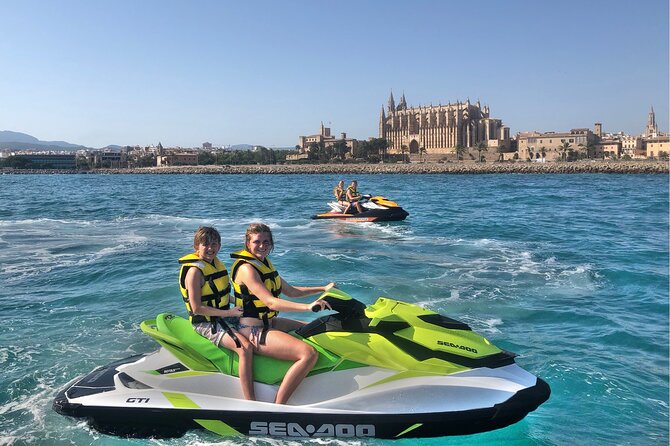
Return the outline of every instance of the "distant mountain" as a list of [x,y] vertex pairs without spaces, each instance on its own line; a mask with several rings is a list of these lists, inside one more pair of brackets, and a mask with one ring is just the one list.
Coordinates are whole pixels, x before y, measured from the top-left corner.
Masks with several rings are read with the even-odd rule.
[[0,148],[7,149],[22,150],[35,149],[58,150],[71,150],[88,149],[85,146],[73,144],[63,141],[42,141],[30,135],[24,133],[9,131],[0,131]]
[[38,139],[30,135],[18,132],[8,131],[0,131],[0,142],[9,142],[32,143],[39,143]]

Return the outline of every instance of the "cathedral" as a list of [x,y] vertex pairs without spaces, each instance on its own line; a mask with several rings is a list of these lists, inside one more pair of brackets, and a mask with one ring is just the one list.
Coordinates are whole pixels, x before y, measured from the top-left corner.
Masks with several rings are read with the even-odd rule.
[[469,100],[447,105],[408,107],[404,93],[396,107],[392,92],[389,97],[386,113],[382,106],[379,123],[379,137],[388,140],[388,153],[394,153],[425,154],[433,158],[455,154],[457,145],[467,149],[476,148],[479,143],[484,142],[489,150],[504,146],[509,149],[509,127],[504,127],[501,120],[489,118],[489,106],[481,107],[480,103],[471,104]]

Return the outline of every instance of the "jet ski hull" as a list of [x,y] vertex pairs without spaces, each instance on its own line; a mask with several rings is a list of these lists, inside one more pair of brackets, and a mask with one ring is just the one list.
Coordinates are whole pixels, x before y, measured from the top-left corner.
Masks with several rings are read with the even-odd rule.
[[367,210],[363,212],[354,214],[344,214],[340,212],[328,212],[312,216],[312,219],[330,219],[357,222],[374,222],[397,221],[405,220],[409,214],[402,208],[393,208],[391,209],[375,209]]
[[357,208],[352,205],[350,212],[344,213],[345,207],[341,202],[329,202],[331,210],[324,213],[313,215],[311,219],[331,219],[355,222],[371,222],[400,221],[405,220],[409,213],[396,203],[381,196],[365,196],[360,203],[363,210],[362,212],[357,212]]
[[[370,437],[387,439],[419,437],[433,437],[472,434],[502,428],[517,422],[549,398],[549,386],[538,377],[534,385],[516,392],[508,399],[488,407],[459,410],[447,410],[448,401],[444,402],[445,410],[434,410],[435,403],[426,401],[427,412],[420,405],[413,411],[393,412],[393,401],[387,401],[388,410],[381,412],[358,410],[322,409],[313,405],[295,405],[280,406],[265,402],[234,401],[229,398],[218,398],[219,407],[199,407],[203,400],[200,395],[153,389],[137,389],[117,388],[113,382],[123,372],[115,366],[121,362],[98,369],[58,393],[53,404],[54,410],[63,415],[87,419],[91,427],[103,433],[127,437],[179,437],[191,429],[206,429],[225,436],[247,435],[252,436],[363,438]],[[163,403],[167,393],[172,399],[171,408]]]
[[132,437],[181,437],[188,429],[203,428],[225,436],[238,435],[291,437],[386,438],[430,437],[471,434],[501,428],[517,422],[548,399],[551,392],[547,384],[515,363],[513,354],[500,349],[470,329],[466,324],[412,304],[381,297],[374,304],[366,306],[338,290],[328,290],[326,298],[336,313],[320,317],[292,333],[319,351],[319,360],[285,405],[273,404],[279,385],[291,363],[262,356],[254,356],[253,371],[256,401],[244,400],[237,372],[237,356],[229,350],[218,348],[193,330],[188,320],[168,313],[158,315],[156,319],[142,322],[141,329],[163,346],[153,353],[134,356],[99,368],[69,384],[54,400],[53,409],[64,415],[86,418],[90,425],[101,432]]

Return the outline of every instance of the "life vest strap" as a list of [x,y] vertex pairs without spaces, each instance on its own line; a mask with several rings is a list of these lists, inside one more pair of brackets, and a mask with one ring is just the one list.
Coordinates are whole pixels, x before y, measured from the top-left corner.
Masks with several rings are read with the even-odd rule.
[[269,321],[268,314],[264,313],[262,317],[263,323],[263,328],[259,339],[259,343],[260,345],[264,345],[266,344],[266,340],[267,334],[269,330]]
[[205,277],[205,280],[209,281],[211,279],[215,280],[226,276],[228,275],[228,271],[226,270],[221,270],[223,271],[218,271],[209,275]]

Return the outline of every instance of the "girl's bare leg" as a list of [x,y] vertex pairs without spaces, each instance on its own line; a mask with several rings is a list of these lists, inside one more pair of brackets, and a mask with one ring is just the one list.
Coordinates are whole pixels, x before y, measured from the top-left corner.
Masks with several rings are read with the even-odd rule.
[[314,366],[318,358],[318,354],[314,348],[288,334],[278,330],[272,329],[268,331],[265,344],[256,346],[257,352],[262,355],[284,360],[294,361],[294,363],[288,370],[280,385],[275,399],[275,403],[280,404],[285,404],[305,377]]
[[246,337],[236,331],[235,333],[240,342],[241,346],[240,348],[237,347],[233,339],[227,334],[222,337],[220,344],[229,349],[236,352],[239,358],[238,365],[238,372],[243,394],[246,400],[255,400],[255,396],[253,376],[253,346]]

